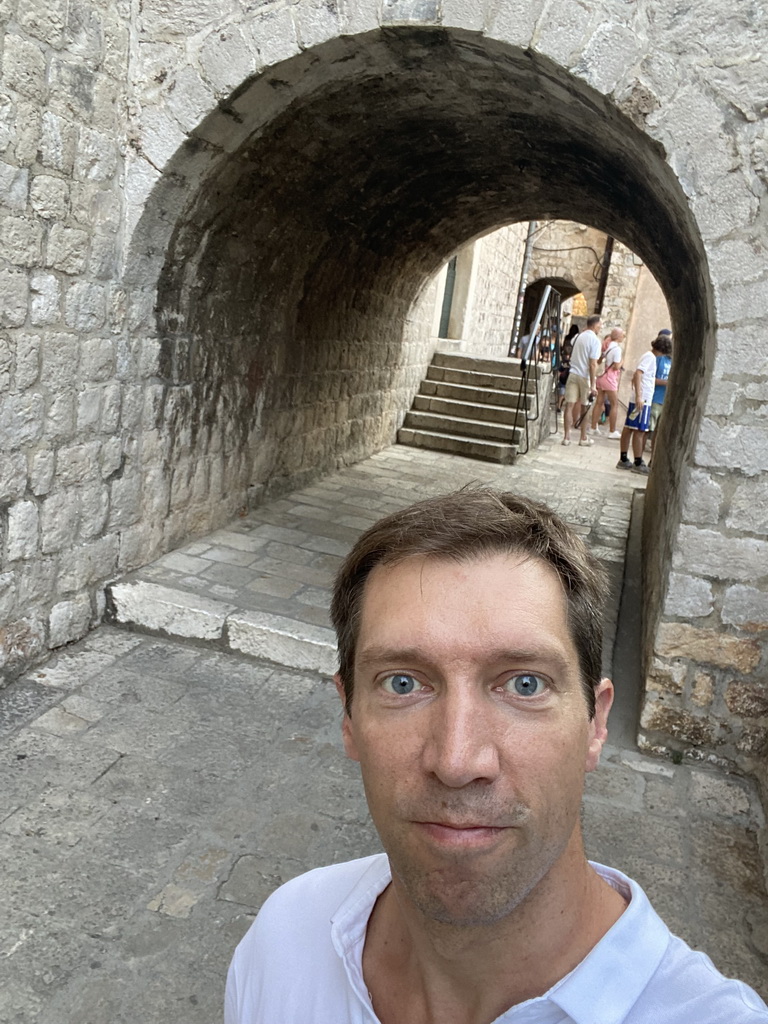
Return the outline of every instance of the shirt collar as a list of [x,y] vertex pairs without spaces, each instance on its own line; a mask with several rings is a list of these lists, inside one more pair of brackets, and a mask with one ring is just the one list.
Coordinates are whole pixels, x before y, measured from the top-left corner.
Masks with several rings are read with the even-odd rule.
[[671,936],[668,928],[653,909],[645,893],[638,884],[617,870],[590,862],[601,877],[629,899],[629,904],[621,916],[580,964],[541,998],[553,1000],[576,1024],[619,1024],[627,1017],[658,967],[668,946]]

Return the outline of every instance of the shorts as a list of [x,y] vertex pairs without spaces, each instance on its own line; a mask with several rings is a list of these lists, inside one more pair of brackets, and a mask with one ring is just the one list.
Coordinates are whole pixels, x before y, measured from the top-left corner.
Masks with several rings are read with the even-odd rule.
[[584,405],[588,404],[590,387],[589,386],[589,380],[571,372],[566,383],[565,396],[566,403],[574,403],[578,402]]
[[663,407],[663,404],[659,403],[653,403],[651,407],[650,426],[650,431],[656,431]]
[[625,426],[631,429],[643,432],[647,432],[649,430],[651,415],[651,404],[644,404],[640,410],[636,410],[635,402],[630,402],[628,408],[625,422]]

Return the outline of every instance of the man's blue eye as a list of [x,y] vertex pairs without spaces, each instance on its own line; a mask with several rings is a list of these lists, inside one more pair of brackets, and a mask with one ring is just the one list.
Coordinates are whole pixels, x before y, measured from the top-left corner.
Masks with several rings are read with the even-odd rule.
[[512,685],[516,693],[521,696],[536,696],[540,695],[545,691],[547,684],[541,677],[533,674],[521,674],[510,679],[507,685],[508,690]]
[[397,673],[385,678],[383,682],[384,688],[390,692],[401,695],[406,695],[412,693],[418,685],[417,681],[412,676],[402,673]]

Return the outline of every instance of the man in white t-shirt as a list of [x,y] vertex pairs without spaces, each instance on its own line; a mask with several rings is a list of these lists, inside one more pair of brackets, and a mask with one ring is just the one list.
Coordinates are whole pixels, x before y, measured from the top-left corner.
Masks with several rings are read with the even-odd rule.
[[[629,404],[624,427],[620,439],[620,458],[617,464],[617,468],[645,475],[649,474],[649,468],[642,458],[646,435],[650,428],[653,397],[656,380],[656,358],[664,352],[657,344],[658,338],[651,343],[651,349],[644,353],[639,361],[632,380],[633,397]],[[633,448],[634,462],[630,462],[628,455],[630,440]]]
[[584,854],[579,815],[585,775],[597,767],[613,695],[611,681],[601,678],[602,600],[608,589],[605,574],[580,538],[545,506],[513,494],[474,489],[432,498],[385,518],[362,535],[338,572],[331,612],[339,643],[338,690],[345,708],[342,729],[346,753],[360,764],[369,809],[386,853],[308,872],[278,889],[267,901],[234,955],[227,982],[225,1024],[651,1024],[768,1024],[768,1009],[748,986],[723,978],[705,957],[669,934],[638,885],[614,869],[590,864]]
[[601,326],[601,318],[597,315],[588,317],[586,329],[576,337],[570,359],[570,370],[565,390],[563,445],[569,445],[571,429],[582,413],[579,444],[583,446],[593,445],[593,440],[587,436],[588,422],[586,409],[591,397],[594,401],[596,383],[597,367],[602,347],[597,333]]

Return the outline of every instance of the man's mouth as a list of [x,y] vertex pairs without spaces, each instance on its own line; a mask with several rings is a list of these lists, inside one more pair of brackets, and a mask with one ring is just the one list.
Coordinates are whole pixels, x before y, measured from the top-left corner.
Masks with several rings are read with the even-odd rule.
[[483,823],[462,823],[434,821],[414,822],[418,829],[425,837],[441,846],[457,849],[476,849],[491,846],[508,830],[507,826],[488,825]]

